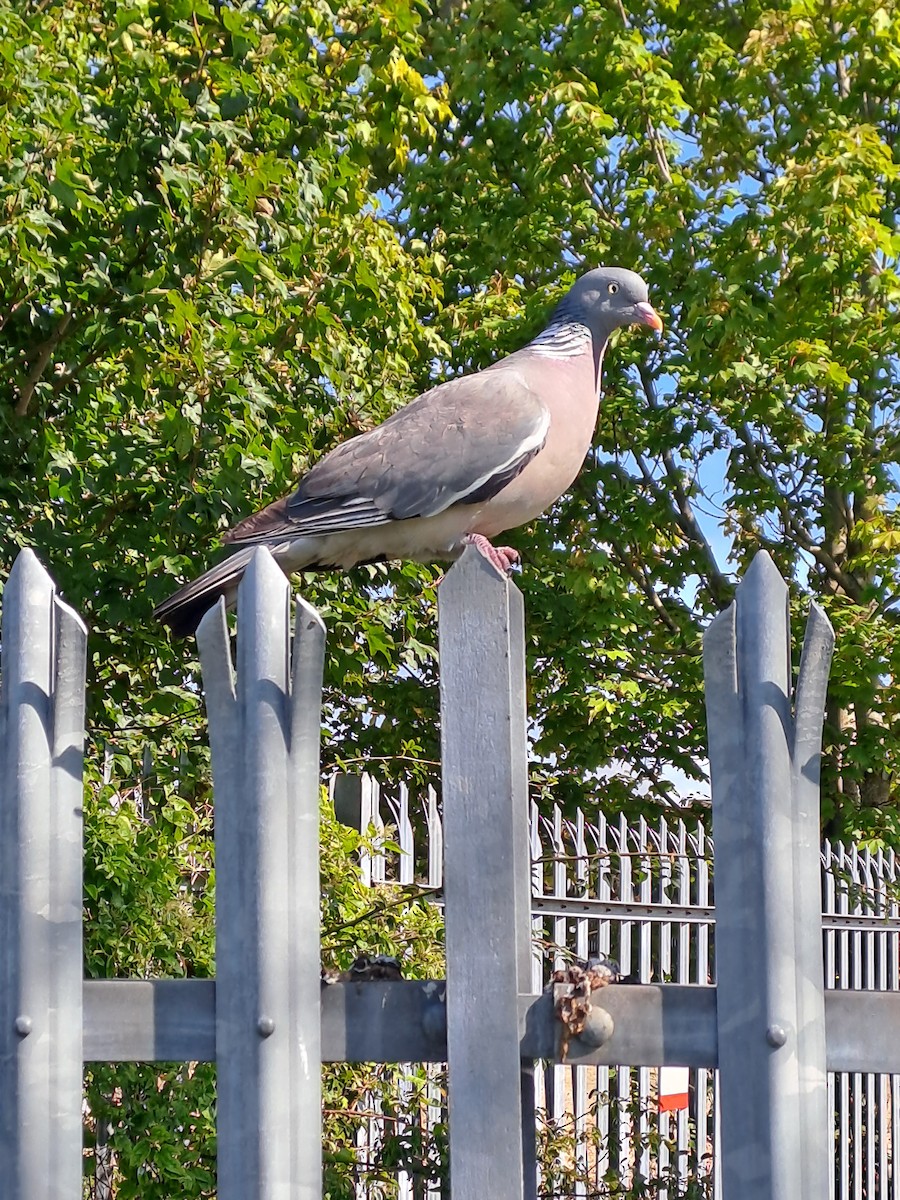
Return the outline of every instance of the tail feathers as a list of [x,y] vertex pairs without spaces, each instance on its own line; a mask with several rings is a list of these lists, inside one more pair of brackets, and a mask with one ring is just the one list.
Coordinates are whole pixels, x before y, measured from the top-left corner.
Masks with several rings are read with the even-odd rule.
[[255,546],[235,553],[194,580],[185,584],[154,610],[153,616],[170,627],[174,636],[184,637],[194,633],[205,613],[214,606],[220,597],[224,596],[229,607],[234,604],[238,585],[255,551]]

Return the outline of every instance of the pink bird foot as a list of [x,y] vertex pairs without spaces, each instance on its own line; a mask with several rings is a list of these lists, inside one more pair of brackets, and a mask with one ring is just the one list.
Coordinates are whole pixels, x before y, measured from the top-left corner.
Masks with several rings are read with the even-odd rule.
[[509,574],[513,566],[519,563],[520,559],[519,552],[513,548],[506,546],[495,547],[488,538],[480,534],[469,534],[463,539],[466,543],[472,545],[499,570],[505,574]]

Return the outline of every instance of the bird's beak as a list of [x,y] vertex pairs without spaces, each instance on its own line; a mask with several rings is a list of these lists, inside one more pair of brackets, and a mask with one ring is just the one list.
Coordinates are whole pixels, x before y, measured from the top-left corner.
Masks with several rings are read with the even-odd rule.
[[636,323],[643,324],[652,328],[658,332],[662,332],[664,325],[662,319],[652,306],[646,302],[640,302],[634,305],[634,311]]

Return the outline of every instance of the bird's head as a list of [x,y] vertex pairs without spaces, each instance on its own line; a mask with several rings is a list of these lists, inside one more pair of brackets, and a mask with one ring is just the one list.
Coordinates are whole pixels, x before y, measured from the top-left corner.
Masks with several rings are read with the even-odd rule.
[[618,328],[634,324],[644,325],[661,332],[663,326],[662,320],[650,303],[647,286],[640,276],[629,270],[617,267],[598,267],[581,276],[562,299],[553,314],[551,323],[577,321],[587,326],[595,336],[605,339]]

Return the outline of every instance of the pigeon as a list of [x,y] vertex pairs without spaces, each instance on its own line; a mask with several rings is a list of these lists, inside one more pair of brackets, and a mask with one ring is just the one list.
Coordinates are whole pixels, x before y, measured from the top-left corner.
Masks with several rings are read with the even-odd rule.
[[519,557],[512,548],[492,545],[492,539],[506,530],[528,523],[549,508],[571,486],[588,453],[597,420],[602,360],[610,337],[618,328],[637,324],[661,331],[663,322],[649,301],[647,286],[639,275],[621,267],[597,267],[581,276],[556,306],[545,329],[524,347],[479,372],[450,379],[421,394],[376,427],[336,446],[301,477],[296,491],[241,521],[223,538],[234,550],[231,556],[182,587],[153,612],[177,637],[193,633],[205,612],[223,596],[230,607],[256,546],[266,545],[287,575],[304,568],[347,569],[360,564],[402,559],[425,562],[452,561],[471,543],[501,570],[508,571]]

